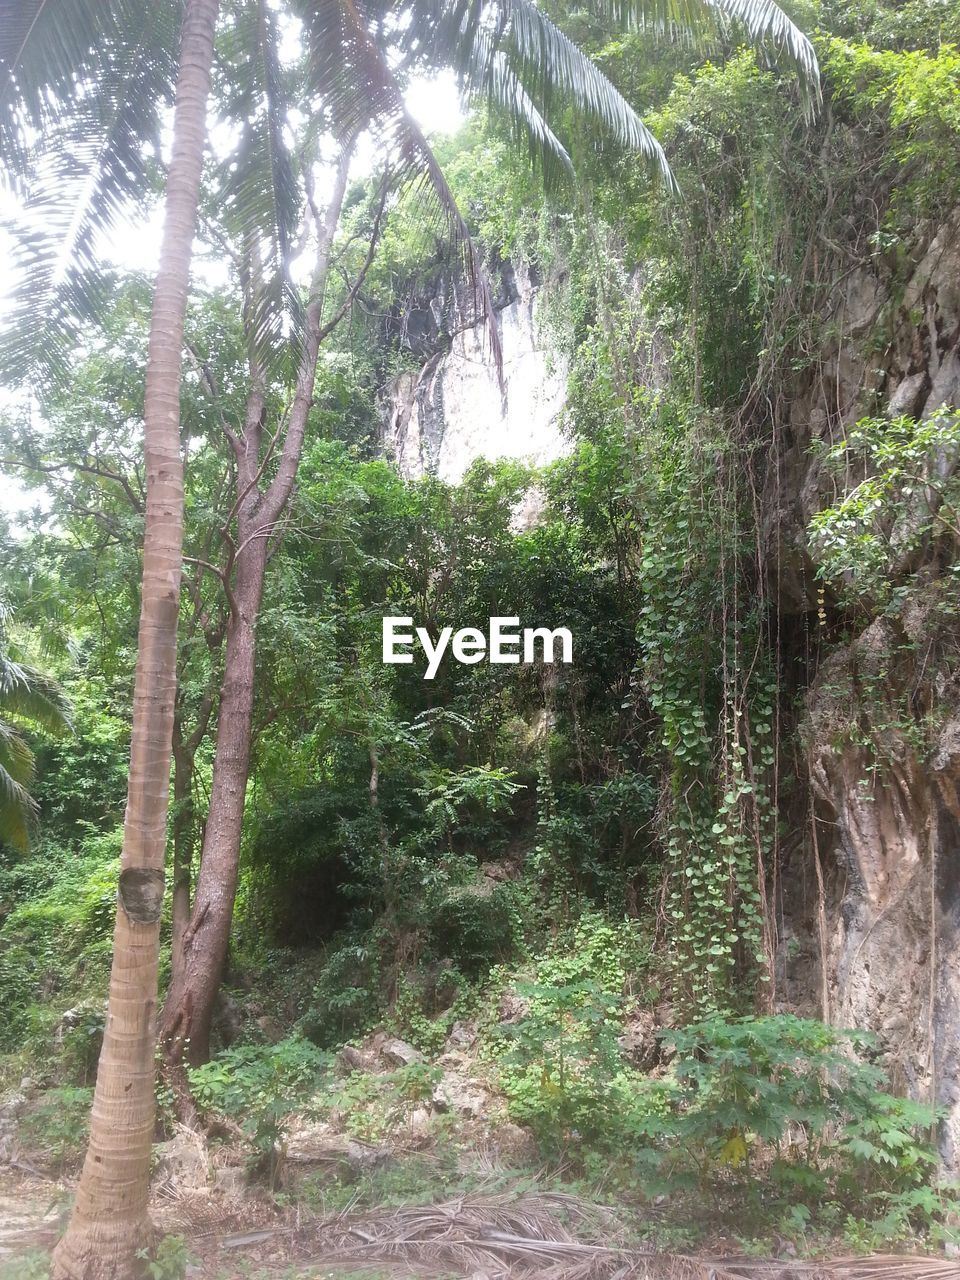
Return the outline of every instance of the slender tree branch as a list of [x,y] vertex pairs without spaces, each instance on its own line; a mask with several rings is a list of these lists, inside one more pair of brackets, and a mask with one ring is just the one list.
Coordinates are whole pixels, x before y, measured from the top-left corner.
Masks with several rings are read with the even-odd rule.
[[131,506],[138,514],[142,514],[144,509],[142,500],[134,492],[128,480],[123,475],[89,463],[81,463],[73,461],[45,465],[38,462],[29,462],[16,459],[0,458],[0,467],[15,467],[28,471],[41,474],[55,474],[61,471],[70,470],[92,475],[117,483],[121,487]]

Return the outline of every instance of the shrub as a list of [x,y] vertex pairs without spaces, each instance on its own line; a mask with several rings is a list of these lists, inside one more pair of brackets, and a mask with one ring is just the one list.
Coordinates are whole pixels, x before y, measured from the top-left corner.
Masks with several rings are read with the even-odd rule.
[[57,1170],[58,1175],[78,1165],[82,1158],[87,1139],[92,1092],[91,1088],[59,1087],[48,1091],[27,1109],[20,1124],[20,1135],[26,1149],[39,1160]]
[[875,1040],[866,1033],[839,1030],[814,1021],[783,1015],[727,1021],[713,1019],[663,1034],[664,1042],[677,1056],[651,1107],[649,1095],[627,1112],[622,1128],[624,1138],[645,1147],[640,1161],[660,1178],[663,1191],[707,1190],[718,1209],[733,1208],[743,1220],[751,1211],[762,1218],[803,1205],[810,1220],[867,1209],[872,1216],[899,1223],[899,1234],[944,1216],[951,1202],[927,1186],[937,1156],[929,1137],[936,1113],[929,1106],[884,1093],[882,1071],[854,1056],[875,1049]]
[[348,943],[331,952],[315,988],[310,1006],[299,1025],[303,1034],[322,1047],[332,1047],[364,1032],[376,1023],[384,1010],[380,989],[379,941],[375,933],[368,933],[356,941]]
[[292,1036],[272,1046],[248,1045],[229,1047],[207,1063],[189,1071],[191,1092],[199,1107],[208,1112],[218,1112],[238,1122],[251,1145],[255,1171],[269,1174],[272,1181],[281,1155],[286,1123],[289,1115],[311,1098],[328,1081],[332,1064],[330,1056],[305,1039]]
[[[14,1050],[27,1042],[49,1062],[50,1037],[64,1007],[105,993],[109,971],[111,940],[117,888],[117,860],[123,832],[118,831],[102,836],[87,836],[76,850],[59,850],[41,846],[34,858],[0,870],[0,895],[5,898],[9,910],[0,930],[0,1005],[6,1014],[0,1032],[0,1050]],[[78,1078],[85,1078],[86,1057],[81,1055]]]
[[520,928],[515,889],[513,885],[496,885],[470,884],[450,888],[440,899],[429,920],[428,931],[431,946],[439,955],[450,958],[466,976],[475,977],[488,970],[492,965],[504,961],[514,952]]

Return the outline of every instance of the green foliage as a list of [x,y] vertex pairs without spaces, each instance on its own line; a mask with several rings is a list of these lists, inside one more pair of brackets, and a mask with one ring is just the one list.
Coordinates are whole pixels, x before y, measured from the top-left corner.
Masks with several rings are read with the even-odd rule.
[[27,728],[44,729],[51,733],[60,733],[69,728],[68,707],[62,692],[53,680],[20,658],[15,640],[11,635],[11,612],[5,600],[0,595],[0,840],[22,850],[29,846],[30,830],[36,815],[36,803],[30,791],[34,783],[35,758],[24,732]]
[[11,1260],[0,1262],[0,1280],[48,1280],[50,1272],[50,1256],[48,1250],[29,1250],[19,1257]]
[[931,54],[924,50],[891,51],[831,38],[822,43],[823,66],[833,88],[837,108],[870,119],[879,115],[891,129],[891,143],[886,164],[901,171],[891,211],[901,222],[912,223],[919,215],[941,213],[945,190],[956,190],[960,180],[960,162],[956,159],[960,137],[960,52],[955,44],[944,42]]
[[616,999],[593,980],[563,984],[517,984],[516,993],[529,1001],[528,1010],[516,1027],[508,1030],[509,1038],[515,1042],[515,1049],[500,1059],[500,1079],[512,1119],[529,1126],[547,1152],[558,1153],[575,1132],[578,1141],[595,1141],[610,1129],[615,1111],[614,1085],[618,1061]]
[[[85,837],[75,851],[43,846],[28,861],[0,858],[0,1002],[5,1011],[0,1047],[8,1051],[26,1045],[36,1053],[40,1064],[50,1069],[54,1030],[66,1005],[106,994],[122,830]],[[90,1036],[79,1026],[68,1032],[62,1047],[66,1050],[61,1066],[83,1081],[89,1068]]]
[[494,965],[508,960],[515,950],[523,927],[521,912],[522,900],[512,885],[492,885],[488,882],[484,884],[471,883],[451,887],[441,894],[427,921],[427,935],[431,948],[436,955],[450,958],[455,966],[469,977],[476,978]]
[[[492,114],[438,147],[453,191],[491,261],[520,259],[540,279],[544,338],[568,361],[570,454],[540,474],[518,463],[475,462],[460,484],[405,482],[377,452],[383,389],[451,340],[452,321],[430,303],[454,297],[451,254],[424,221],[416,188],[392,191],[381,248],[351,312],[349,335],[321,361],[295,503],[272,558],[260,627],[254,741],[232,966],[249,1035],[273,1034],[261,1014],[297,1033],[273,1046],[238,1044],[190,1074],[200,1107],[241,1123],[259,1173],[276,1180],[291,1112],[340,1117],[353,1134],[378,1141],[428,1101],[438,1077],[431,1065],[336,1081],[324,1050],[383,1025],[437,1054],[455,1020],[474,1019],[514,1119],[530,1127],[548,1157],[616,1189],[795,1238],[842,1230],[857,1248],[938,1226],[951,1199],[932,1186],[926,1111],[885,1093],[878,1073],[855,1058],[870,1045],[792,1018],[730,1020],[753,1005],[770,963],[765,871],[779,858],[776,784],[792,784],[783,676],[757,516],[768,473],[769,403],[838,338],[824,321],[839,278],[864,265],[902,283],[919,249],[917,211],[932,218],[958,197],[955,18],[943,4],[825,3],[819,9],[828,112],[803,124],[792,83],[725,36],[708,61],[647,29],[613,37],[595,13],[561,11],[629,101],[642,103],[686,194],[666,211],[635,162],[601,155],[589,130],[577,137],[577,161],[597,179],[587,208],[545,201]],[[0,858],[0,1047],[46,1061],[46,1077],[87,1083],[98,1043],[126,771],[129,667],[136,634],[142,487],[138,449],[148,298],[139,287],[118,290],[67,391],[46,390],[42,417],[9,415],[2,445],[20,474],[42,475],[48,510],[9,551],[11,585],[31,564],[73,646],[66,677],[78,732],[37,748],[45,839],[33,858]],[[824,471],[844,492],[809,530],[825,588],[850,609],[893,612],[915,587],[914,563],[931,549],[952,562],[957,530],[953,417],[866,420],[824,452]],[[183,391],[188,571],[182,618],[178,714],[188,732],[219,678],[226,609],[217,575],[199,569],[229,522],[220,419],[242,421],[246,355],[229,291],[192,307]],[[380,618],[407,612],[432,630],[515,614],[522,625],[570,626],[577,640],[574,668],[445,665],[435,680],[379,663]],[[662,995],[683,1025],[664,1036],[655,1080],[625,1066],[621,1036]],[[362,263],[378,191],[372,181],[351,192],[336,261],[349,279]],[[37,1125],[51,1160],[72,1160],[74,1103],[65,1094]],[[212,758],[202,741],[190,768],[191,841],[202,820]],[[532,485],[544,496],[539,523],[517,534],[516,511]],[[858,696],[883,689],[883,666],[855,676]],[[386,1170],[378,1194],[403,1196],[403,1174]],[[657,915],[657,954],[637,923]],[[65,1006],[80,1010],[54,1042]],[[331,1203],[347,1204],[346,1174]],[[236,201],[250,172],[231,178]]]
[[[666,1072],[653,1079],[624,1067],[617,1042],[625,1005],[611,990],[616,965],[608,967],[606,980],[582,976],[589,967],[561,961],[559,977],[578,974],[574,981],[518,985],[527,1005],[498,1052],[498,1072],[511,1117],[532,1128],[545,1155],[583,1165],[628,1192],[663,1198],[681,1222],[695,1204],[698,1220],[733,1225],[739,1234],[778,1227],[796,1239],[860,1223],[861,1241],[904,1241],[942,1231],[957,1203],[956,1190],[929,1182],[938,1157],[930,1136],[936,1113],[928,1106],[885,1093],[883,1072],[862,1059],[876,1048],[871,1037],[786,1015],[709,1020],[661,1033]],[[538,976],[553,976],[553,963],[542,965]]]
[[[895,602],[911,578],[917,551],[940,539],[949,547],[960,534],[960,484],[952,466],[960,448],[960,416],[948,406],[921,420],[903,416],[893,419],[864,417],[835,445],[819,448],[825,466],[845,488],[841,501],[814,514],[808,530],[812,550],[818,562],[818,576],[828,582],[842,600],[873,612]],[[952,574],[960,571],[956,563],[948,568]]]
[[426,784],[416,792],[424,801],[424,816],[434,836],[442,837],[461,821],[464,810],[477,809],[486,814],[497,815],[510,811],[510,800],[523,787],[514,781],[515,775],[507,770],[487,765],[471,766],[458,771],[438,770],[428,776]]
[[806,1206],[807,1220],[828,1227],[846,1213],[867,1205],[872,1219],[899,1224],[895,1239],[944,1218],[954,1205],[950,1191],[929,1193],[928,1179],[937,1157],[929,1137],[934,1114],[930,1107],[884,1093],[882,1072],[855,1056],[873,1047],[871,1037],[784,1015],[724,1022],[713,1020],[663,1034],[664,1042],[676,1054],[656,1108],[627,1121],[631,1134],[654,1146],[644,1154],[644,1162],[657,1169],[667,1188],[709,1191],[716,1204],[761,1217],[798,1205]]
[[525,1004],[517,1022],[501,1027],[502,1043],[498,1052],[498,1075],[512,1118],[530,1127],[546,1151],[555,1155],[569,1145],[603,1144],[616,1124],[620,1086],[625,1079],[618,1042],[624,1014],[624,992],[629,973],[634,980],[643,958],[636,929],[628,923],[615,927],[590,914],[536,963],[532,981],[516,983],[512,990]]
[[151,1280],[183,1280],[191,1261],[191,1257],[185,1237],[167,1234],[162,1237],[153,1250],[139,1250],[136,1255],[144,1264],[145,1275]]
[[20,1123],[21,1140],[25,1148],[38,1161],[56,1170],[58,1176],[76,1167],[82,1158],[87,1139],[92,1088],[58,1087],[47,1091],[36,1101],[29,1105]]
[[286,1120],[297,1105],[313,1097],[328,1082],[332,1059],[307,1040],[292,1037],[269,1046],[241,1045],[224,1050],[209,1063],[189,1070],[191,1092],[198,1106],[206,1111],[223,1114],[237,1121],[251,1145],[255,1171],[265,1175],[272,1183],[281,1159]]
[[374,1025],[381,1015],[384,1005],[379,968],[380,952],[375,935],[370,934],[332,950],[326,959],[320,979],[314,989],[309,1007],[300,1024],[302,1031],[321,1046],[334,1046],[364,1032]]

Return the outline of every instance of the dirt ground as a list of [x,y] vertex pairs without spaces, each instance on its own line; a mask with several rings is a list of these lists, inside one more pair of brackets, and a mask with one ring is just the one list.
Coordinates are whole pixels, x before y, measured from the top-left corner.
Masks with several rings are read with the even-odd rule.
[[[899,1256],[813,1260],[667,1254],[631,1246],[613,1211],[562,1193],[517,1188],[512,1192],[464,1196],[439,1204],[412,1204],[307,1217],[255,1194],[228,1202],[200,1195],[158,1196],[152,1210],[159,1230],[184,1235],[190,1259],[185,1275],[191,1280],[318,1280],[349,1275],[365,1280],[389,1280],[418,1276],[441,1280],[960,1280],[960,1260]],[[70,1186],[9,1170],[0,1175],[0,1280],[41,1280],[44,1258],[61,1231],[70,1198]]]

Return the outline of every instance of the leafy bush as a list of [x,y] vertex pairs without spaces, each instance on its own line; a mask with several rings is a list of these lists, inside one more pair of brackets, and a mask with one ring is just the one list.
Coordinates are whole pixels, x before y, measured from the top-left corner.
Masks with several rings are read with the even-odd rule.
[[625,1009],[623,997],[628,973],[643,967],[636,928],[628,922],[616,927],[589,913],[536,964],[533,982],[515,984],[514,992],[526,1001],[526,1011],[514,1025],[503,1027],[498,1073],[512,1119],[529,1126],[547,1151],[556,1152],[565,1147],[589,1141],[605,1143],[617,1126],[617,1090],[625,1078],[618,1044]]
[[137,1256],[144,1264],[144,1273],[148,1280],[183,1280],[191,1261],[186,1241],[181,1235],[164,1235],[153,1250],[142,1249],[137,1252]]
[[299,1025],[302,1033],[320,1046],[332,1047],[366,1031],[376,1023],[383,1011],[383,1000],[380,989],[379,939],[375,931],[347,943],[330,953],[314,991],[310,1006]]
[[957,539],[960,484],[951,467],[960,449],[960,416],[946,407],[919,421],[910,417],[861,419],[837,445],[816,447],[838,482],[845,485],[851,472],[862,476],[858,484],[848,487],[840,502],[815,514],[808,528],[811,546],[819,562],[818,575],[830,583],[845,601],[881,607],[890,601],[903,565],[910,565],[912,553],[927,539]]
[[509,884],[492,886],[488,883],[452,887],[442,895],[431,915],[428,926],[428,933],[433,949],[442,956],[450,958],[465,975],[474,978],[494,965],[507,959],[514,951],[520,930],[515,887]]
[[253,1148],[255,1170],[274,1176],[281,1155],[286,1122],[291,1113],[311,1098],[329,1080],[332,1058],[307,1040],[291,1037],[271,1046],[247,1045],[228,1048],[207,1063],[189,1070],[191,1092],[197,1104],[205,1111],[218,1112],[238,1122]]
[[87,1139],[92,1093],[90,1088],[60,1087],[48,1091],[27,1109],[20,1124],[20,1137],[26,1149],[38,1160],[56,1169],[59,1174],[78,1165],[83,1155]]
[[530,1127],[546,1155],[577,1161],[632,1192],[664,1197],[681,1213],[694,1196],[700,1219],[706,1202],[718,1223],[802,1233],[809,1227],[834,1233],[843,1227],[854,1243],[905,1240],[916,1234],[946,1234],[944,1223],[960,1202],[954,1189],[929,1184],[937,1153],[929,1135],[936,1115],[929,1106],[885,1093],[883,1072],[855,1056],[875,1049],[873,1037],[786,1015],[725,1021],[717,1018],[661,1034],[665,1052],[673,1057],[668,1074],[653,1080],[623,1066],[619,1050],[617,1000],[597,979],[581,978],[561,985],[518,987],[529,1003],[525,1014],[506,1034],[512,1047],[501,1052],[499,1071],[511,1118]]
[[[64,1008],[89,996],[100,996],[106,991],[117,886],[117,862],[122,835],[120,830],[105,835],[87,836],[75,851],[41,847],[33,859],[0,869],[0,892],[9,910],[0,928],[0,1005],[6,1013],[0,1031],[0,1050],[13,1050],[27,1044],[49,1062],[52,1035]],[[88,1065],[84,1055],[75,1065],[82,1080]]]
[[836,1222],[843,1212],[869,1210],[892,1226],[896,1219],[899,1239],[911,1228],[945,1216],[951,1197],[933,1193],[927,1183],[937,1155],[929,1137],[936,1114],[929,1106],[885,1093],[883,1072],[853,1055],[875,1049],[874,1039],[866,1033],[840,1031],[817,1022],[783,1015],[730,1021],[712,1020],[662,1034],[664,1042],[676,1055],[669,1077],[660,1085],[652,1109],[647,1098],[625,1118],[624,1137],[645,1146],[642,1161],[666,1191],[708,1191],[716,1207],[764,1217],[803,1205],[811,1220]]

